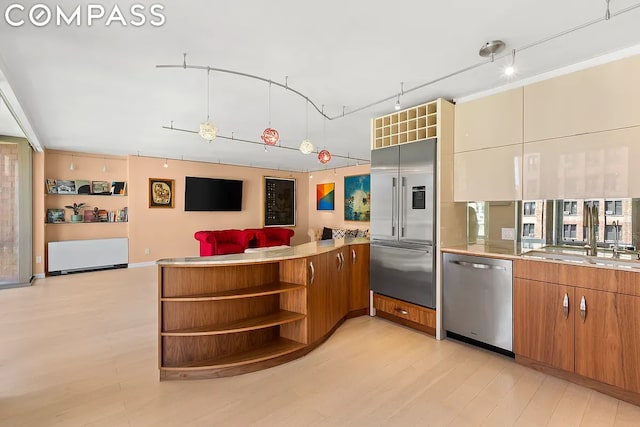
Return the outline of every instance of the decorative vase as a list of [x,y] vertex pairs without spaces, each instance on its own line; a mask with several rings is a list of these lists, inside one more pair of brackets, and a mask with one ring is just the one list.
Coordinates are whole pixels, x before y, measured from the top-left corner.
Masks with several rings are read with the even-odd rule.
[[83,220],[83,216],[80,214],[72,214],[71,217],[71,222],[82,222]]

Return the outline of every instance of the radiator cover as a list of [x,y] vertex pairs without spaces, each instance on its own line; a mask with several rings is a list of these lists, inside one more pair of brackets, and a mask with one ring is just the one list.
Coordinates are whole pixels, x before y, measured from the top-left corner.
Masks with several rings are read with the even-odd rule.
[[125,267],[128,263],[128,238],[110,238],[106,239],[77,240],[53,242],[48,242],[48,272],[54,274],[58,274],[70,272],[115,267]]

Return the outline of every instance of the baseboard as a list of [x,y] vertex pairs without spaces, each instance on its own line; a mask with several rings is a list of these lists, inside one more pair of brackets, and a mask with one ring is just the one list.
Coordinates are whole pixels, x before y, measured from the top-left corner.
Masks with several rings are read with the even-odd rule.
[[34,275],[34,279],[44,279],[45,277],[45,273],[38,273]]
[[156,262],[157,261],[148,261],[150,262],[132,263],[128,264],[128,268],[137,268],[153,266],[157,265]]

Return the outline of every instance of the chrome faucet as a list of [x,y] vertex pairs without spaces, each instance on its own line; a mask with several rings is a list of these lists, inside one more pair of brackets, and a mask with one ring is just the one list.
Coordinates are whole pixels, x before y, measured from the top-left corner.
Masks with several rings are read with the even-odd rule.
[[583,223],[586,228],[587,226],[587,244],[585,247],[588,256],[597,256],[597,241],[596,228],[599,224],[599,220],[598,209],[597,205],[590,203],[589,204],[585,204],[583,214]]
[[619,245],[619,221],[616,220],[612,222],[612,227],[614,227],[614,239],[613,254],[613,258],[620,258],[620,252],[618,247]]

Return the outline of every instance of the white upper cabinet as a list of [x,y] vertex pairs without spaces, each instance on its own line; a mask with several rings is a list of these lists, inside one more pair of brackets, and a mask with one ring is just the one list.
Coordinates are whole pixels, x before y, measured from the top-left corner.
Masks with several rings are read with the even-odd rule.
[[454,201],[509,201],[522,199],[522,144],[516,144],[502,147],[488,148],[480,150],[464,152],[454,154]]
[[523,169],[523,196],[525,200],[618,197],[640,197],[640,168],[636,165],[640,157],[640,127],[593,133],[524,144]]
[[632,57],[529,85],[524,88],[524,142],[530,142],[640,125],[640,55]]
[[455,152],[461,152],[516,144],[522,142],[523,118],[523,88],[515,89],[456,105],[455,112],[455,141],[454,146]]

